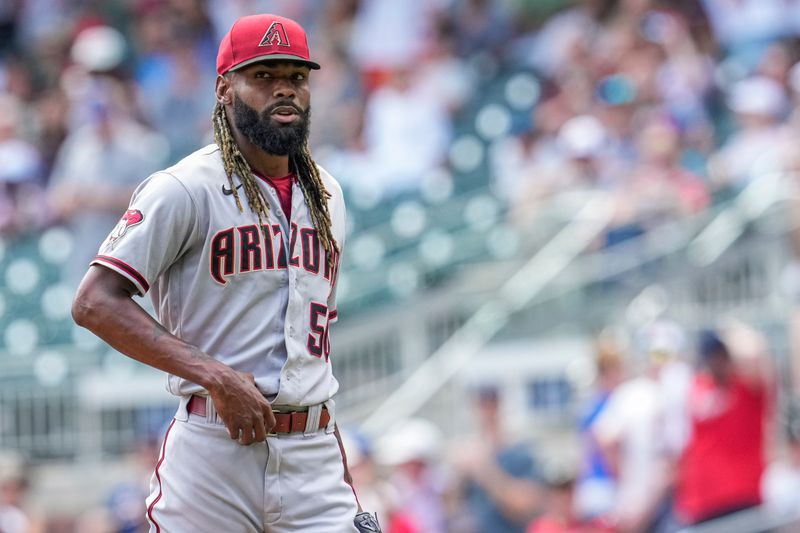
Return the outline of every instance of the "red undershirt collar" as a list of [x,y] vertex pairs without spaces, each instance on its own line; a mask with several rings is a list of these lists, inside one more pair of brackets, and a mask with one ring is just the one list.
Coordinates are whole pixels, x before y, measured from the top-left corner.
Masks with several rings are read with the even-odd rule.
[[294,172],[281,177],[266,177],[254,171],[254,174],[261,179],[275,190],[279,199],[281,207],[286,215],[287,219],[291,219],[292,191],[292,184],[295,177]]

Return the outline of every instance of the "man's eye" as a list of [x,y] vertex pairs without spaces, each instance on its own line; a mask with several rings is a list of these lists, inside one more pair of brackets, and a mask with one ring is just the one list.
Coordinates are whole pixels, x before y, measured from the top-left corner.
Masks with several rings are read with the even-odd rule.
[[269,73],[265,72],[257,72],[255,75],[255,77],[260,78],[269,78],[271,77]]
[[293,79],[299,81],[305,80],[306,78],[305,74],[299,73],[297,73],[293,75]]

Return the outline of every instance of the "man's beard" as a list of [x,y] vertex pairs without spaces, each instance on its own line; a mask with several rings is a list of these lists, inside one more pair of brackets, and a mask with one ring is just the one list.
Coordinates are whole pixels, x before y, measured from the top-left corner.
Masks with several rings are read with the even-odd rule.
[[[310,120],[310,107],[303,111],[297,106],[291,102],[283,101],[276,102],[261,114],[234,95],[233,103],[234,119],[237,129],[252,143],[269,154],[283,156],[294,154],[298,152],[305,146],[308,136]],[[281,124],[273,120],[271,114],[279,106],[291,106],[298,112],[299,118],[292,124]]]

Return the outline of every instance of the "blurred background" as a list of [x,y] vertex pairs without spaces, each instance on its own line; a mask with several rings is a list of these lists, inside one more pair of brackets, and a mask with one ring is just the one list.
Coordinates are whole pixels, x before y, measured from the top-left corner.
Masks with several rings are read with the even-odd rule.
[[348,237],[339,286],[340,319],[333,331],[332,364],[342,386],[336,407],[363,507],[377,512],[387,533],[625,532],[675,531],[695,523],[693,531],[800,531],[800,312],[800,196],[800,0],[272,0],[0,0],[0,532],[144,532],[144,499],[162,436],[177,404],[165,391],[165,377],[122,356],[70,321],[71,298],[88,262],[126,207],[132,190],[143,178],[209,142],[217,44],[238,16],[266,11],[296,18],[309,32],[312,54],[324,67],[312,76],[312,149],[316,160],[342,182],[348,205]]

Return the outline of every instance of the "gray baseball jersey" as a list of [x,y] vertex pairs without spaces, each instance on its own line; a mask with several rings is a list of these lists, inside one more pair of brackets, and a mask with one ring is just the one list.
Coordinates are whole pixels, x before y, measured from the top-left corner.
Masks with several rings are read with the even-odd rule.
[[[335,289],[339,260],[328,263],[298,183],[293,183],[291,217],[287,220],[273,186],[257,179],[270,207],[270,220],[263,220],[263,231],[259,231],[257,216],[249,208],[242,188],[237,189],[245,210],[238,209],[222,165],[219,149],[214,143],[195,152],[172,167],[149,176],[134,193],[128,210],[102,245],[93,263],[107,267],[128,278],[143,296],[149,290],[160,321],[167,330],[235,369],[254,374],[259,389],[275,404],[310,406],[329,400],[339,388],[331,370],[328,327],[336,318]],[[345,207],[340,186],[327,172],[320,168],[323,183],[332,196],[328,201],[334,236],[341,250],[345,239]],[[183,396],[204,391],[198,384],[170,375],[167,388],[171,393]],[[233,186],[242,187],[235,176]]]

